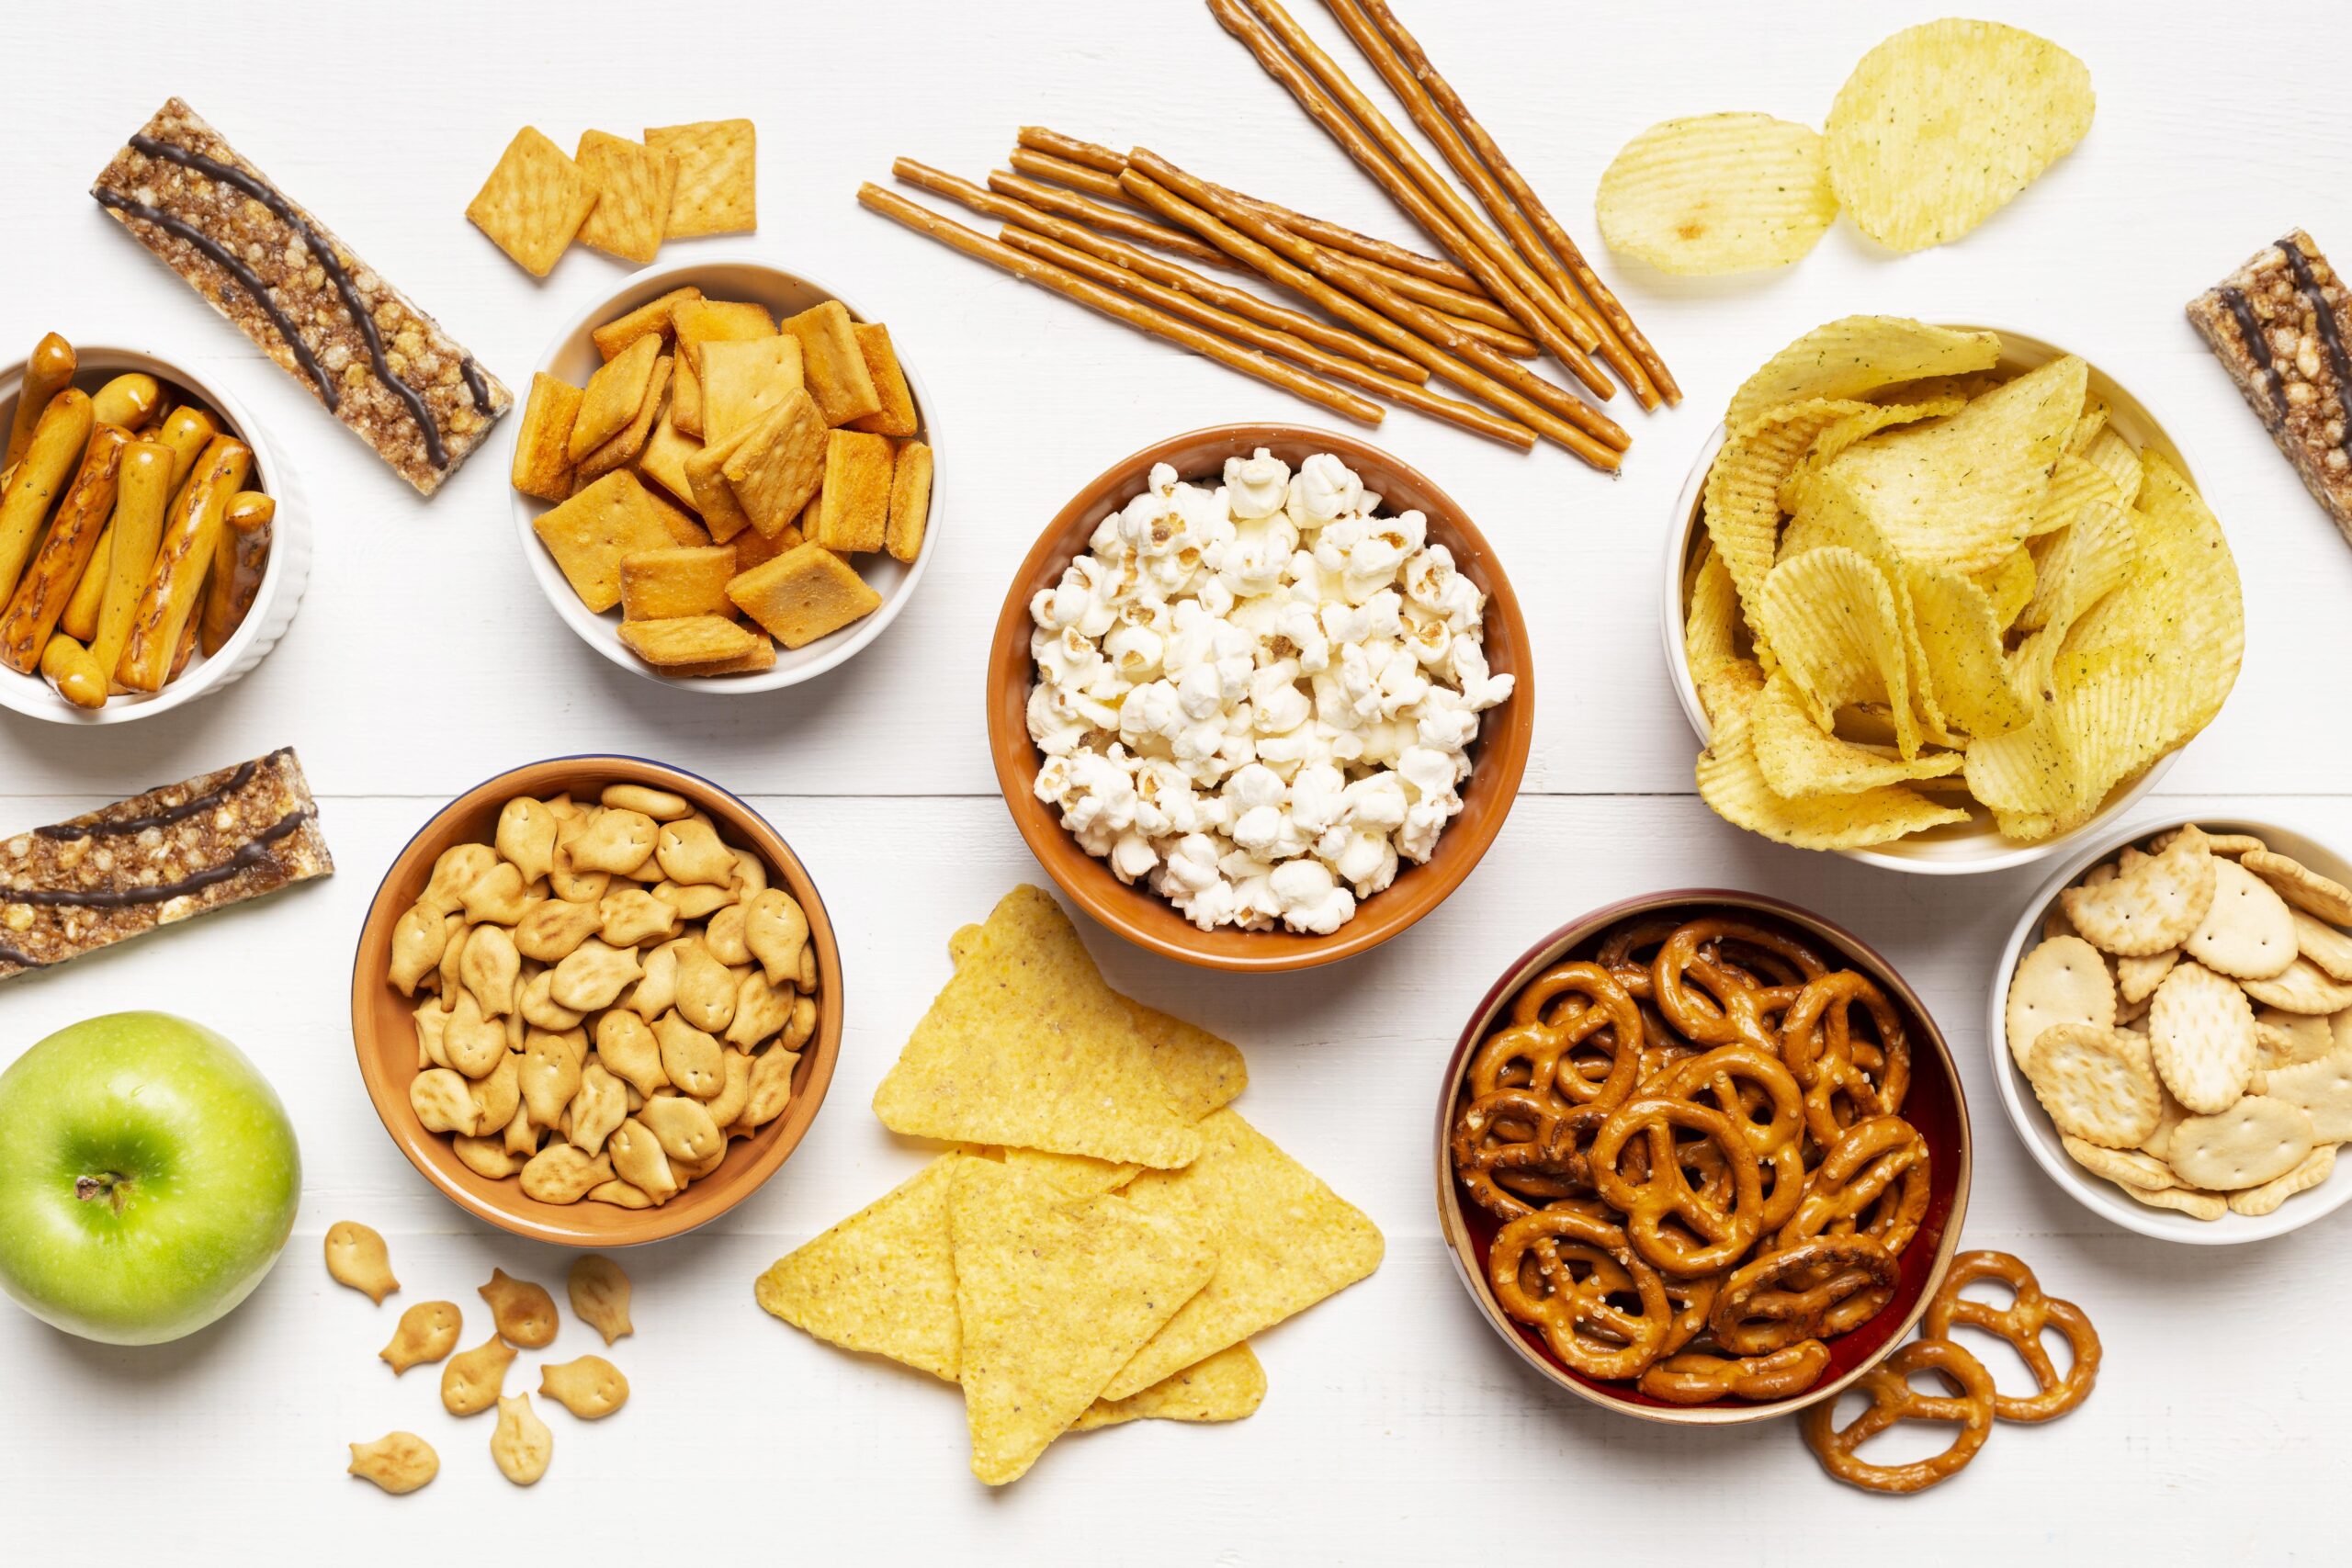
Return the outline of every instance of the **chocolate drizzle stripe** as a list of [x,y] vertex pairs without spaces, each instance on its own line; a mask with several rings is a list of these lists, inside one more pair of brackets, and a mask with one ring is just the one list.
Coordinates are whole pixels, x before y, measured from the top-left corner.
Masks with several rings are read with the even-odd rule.
[[291,353],[318,386],[323,403],[333,412],[339,407],[339,394],[333,381],[270,295],[260,277],[224,247],[187,222],[162,210],[107,189],[94,190],[93,196],[100,204],[141,220],[184,240],[222,269],[247,292],[277,330]]
[[479,367],[469,355],[461,360],[461,374],[479,412],[488,415],[493,412],[493,404],[487,382]]
[[52,889],[19,889],[0,887],[0,901],[39,907],[69,907],[107,908],[160,903],[203,890],[249,871],[272,863],[268,847],[298,830],[313,815],[308,807],[298,807],[261,832],[220,864],[192,873],[176,882],[155,886],[80,890]]
[[13,964],[24,970],[36,970],[49,967],[47,964],[4,943],[0,943],[0,964]]
[[68,841],[85,838],[129,836],[152,829],[170,826],[211,808],[252,783],[260,765],[270,765],[275,772],[277,761],[288,754],[288,749],[281,749],[264,757],[240,764],[223,784],[176,806],[149,814],[110,821],[57,823],[32,829],[37,836],[54,840]]
[[447,468],[447,455],[436,425],[422,396],[390,368],[379,331],[333,248],[324,243],[301,212],[279,192],[244,171],[187,149],[158,141],[141,132],[130,137],[129,146],[140,152],[175,164],[241,190],[267,208],[301,239],[334,287],[349,316],[361,333],[379,380],[408,406],[424,441],[428,459],[435,468]]
[[2346,436],[2337,446],[2352,453],[2352,356],[2348,356],[2332,307],[2318,283],[2299,243],[2291,234],[2278,243],[2295,276],[2299,289],[2312,307],[2318,331],[2326,348],[2330,364],[2337,382],[2337,398],[2346,422]]
[[2261,373],[2283,416],[2286,407],[2283,390],[2266,335],[2244,293],[2235,288],[2224,287],[2219,290],[2219,296],[2234,319],[2244,343]]

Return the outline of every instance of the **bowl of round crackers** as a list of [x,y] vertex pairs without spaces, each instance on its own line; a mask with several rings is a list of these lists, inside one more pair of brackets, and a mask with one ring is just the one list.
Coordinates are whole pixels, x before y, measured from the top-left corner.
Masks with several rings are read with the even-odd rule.
[[1676,693],[1701,742],[1700,792],[1725,819],[1773,840],[1911,873],[1943,874],[1997,871],[2065,852],[2127,813],[2220,708],[2239,671],[2244,618],[2236,568],[2177,437],[2140,398],[2097,365],[2045,339],[2009,329],[1856,316],[1815,329],[1772,357],[1737,390],[1678,497],[1664,562],[1661,629]]
[[2226,1245],[2280,1235],[2329,1213],[2352,1198],[2352,1181],[2333,1178],[2337,1145],[2352,1134],[2352,860],[2306,834],[2278,824],[2211,818],[2147,821],[2098,834],[2033,896],[1995,972],[1987,1033],[2003,1103],[2026,1148],[2051,1179],[2091,1212],[2143,1235],[2190,1244]]

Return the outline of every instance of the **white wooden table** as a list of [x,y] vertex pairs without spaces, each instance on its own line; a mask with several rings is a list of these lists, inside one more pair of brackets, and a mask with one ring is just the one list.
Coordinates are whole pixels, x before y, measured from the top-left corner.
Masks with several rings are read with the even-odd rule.
[[[315,1551],[410,1563],[765,1551],[786,1560],[1291,1563],[1714,1556],[1777,1564],[1860,1547],[1923,1561],[2342,1558],[2346,1380],[2338,1341],[2352,1216],[2235,1251],[2174,1248],[2097,1224],[2030,1166],[1996,1103],[1983,1032],[1988,970],[2040,870],[1956,881],[1905,877],[1770,846],[1725,828],[1691,795],[1692,741],[1663,675],[1655,585],[1666,513],[1692,456],[1744,370],[1816,321],[1863,309],[2013,325],[2086,351],[2149,400],[2181,438],[2237,549],[2249,617],[2245,669],[2231,704],[2143,809],[2235,811],[2352,841],[2343,673],[2352,663],[2352,558],[2181,319],[2182,302],[2296,222],[2349,257],[2352,23],[2310,6],[2284,52],[2232,39],[2208,5],[1994,6],[2085,57],[2100,96],[2089,138],[2042,182],[1964,243],[1897,261],[1842,227],[1784,274],[1685,283],[1600,260],[1689,390],[1680,412],[1623,415],[1636,440],[1616,483],[1549,449],[1523,458],[1405,412],[1376,437],[1459,497],[1499,546],[1533,624],[1540,693],[1535,757],[1503,838],[1449,906],[1375,954],[1306,976],[1238,981],[1151,959],[1089,929],[1114,983],[1245,1043],[1250,1117],[1381,1223],[1390,1251],[1377,1276],[1259,1341],[1272,1386],[1261,1414],[1228,1428],[1144,1424],[1066,1442],[1001,1495],[971,1480],[954,1391],[811,1341],[757,1311],[749,1286],[767,1262],[887,1189],[926,1156],[872,1119],[867,1096],[946,971],[945,937],[1037,869],[1009,825],[984,754],[979,657],[1011,567],[1067,494],[1117,456],[1175,430],[1314,411],[961,261],[856,209],[851,193],[903,152],[976,176],[1032,121],[1121,145],[1138,141],[1255,192],[1403,239],[1402,221],[1193,0],[684,8],[616,4],[251,6],[218,0],[202,16],[155,22],[43,6],[12,27],[0,350],[13,355],[42,331],[156,344],[231,385],[300,467],[316,516],[317,568],[291,635],[242,685],[153,723],[87,733],[0,722],[0,826],[26,826],[291,742],[310,770],[340,870],[331,881],[6,986],[0,1061],[69,1021],[129,1006],[186,1011],[237,1039],[276,1081],[301,1131],[307,1191],[285,1262],[226,1323],[161,1350],[96,1348],[0,1308],[0,1561],[242,1562]],[[1466,1011],[1501,964],[1555,923],[1623,894],[1701,883],[1792,897],[1870,935],[1912,977],[1951,1035],[1971,1092],[1978,1152],[1968,1239],[2018,1251],[2098,1322],[2108,1357],[2096,1398],[2052,1428],[2005,1428],[1959,1481],[1911,1502],[1866,1498],[1827,1483],[1786,1426],[1702,1435],[1623,1423],[1552,1395],[1479,1323],[1438,1240],[1428,1172],[1435,1076]],[[84,192],[115,146],[177,92],[520,389],[556,325],[624,275],[584,250],[535,284],[459,213],[519,122],[556,137],[741,113],[760,124],[762,224],[752,250],[875,300],[941,412],[939,551],[919,599],[871,651],[825,681],[764,698],[684,698],[613,667],[571,638],[533,587],[508,520],[507,435],[424,504],[104,218]],[[494,1264],[558,1283],[565,1258],[470,1224],[424,1186],[380,1131],[354,1069],[346,972],[362,909],[405,837],[452,794],[512,763],[590,748],[665,758],[750,795],[808,863],[842,927],[850,994],[843,1058],[825,1115],[777,1179],[706,1233],[630,1256],[639,1331],[615,1352],[636,1389],[624,1416],[593,1427],[557,1413],[554,1467],[525,1494],[487,1462],[490,1421],[448,1418],[428,1371],[396,1383],[374,1356],[393,1318],[323,1276],[319,1234],[349,1216],[388,1235],[408,1301],[471,1295]],[[1405,17],[1597,257],[1589,193],[1616,147],[1659,117],[1744,107],[1815,122],[1865,48],[1942,5],[1548,5],[1410,1]],[[343,1477],[344,1444],[403,1426],[445,1458],[428,1491],[398,1500]]]

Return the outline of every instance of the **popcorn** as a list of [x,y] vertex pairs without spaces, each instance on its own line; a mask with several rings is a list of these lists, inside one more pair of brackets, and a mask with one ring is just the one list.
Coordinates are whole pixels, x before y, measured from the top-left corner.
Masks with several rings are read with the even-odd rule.
[[1425,861],[1456,814],[1482,713],[1510,697],[1514,681],[1490,672],[1481,644],[1484,595],[1428,537],[1421,513],[1378,516],[1380,502],[1336,457],[1311,456],[1295,473],[1265,451],[1227,462],[1220,487],[1183,483],[1167,464],[1154,468],[1146,490],[1102,521],[1057,583],[1032,598],[1034,684],[1027,705],[1028,729],[1046,759],[1035,787],[1076,840],[1125,883],[1147,885],[1198,926],[1331,933],[1394,880],[1402,863]]

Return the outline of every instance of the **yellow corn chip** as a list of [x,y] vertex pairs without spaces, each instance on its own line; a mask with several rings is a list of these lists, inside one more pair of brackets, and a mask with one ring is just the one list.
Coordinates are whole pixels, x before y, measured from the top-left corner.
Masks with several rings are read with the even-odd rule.
[[1999,359],[1999,335],[1991,332],[1961,332],[1905,318],[1852,315],[1816,328],[1784,347],[1743,383],[1731,400],[1724,421],[1735,432],[1770,409],[1806,400],[1856,398],[1878,389],[1919,378],[1991,369]]
[[650,495],[632,473],[623,469],[605,476],[535,520],[534,528],[586,607],[600,614],[620,602],[620,562],[627,555],[671,547],[676,540],[662,513],[670,511]]
[[512,487],[521,492],[555,502],[564,501],[573,492],[573,466],[569,454],[569,438],[582,401],[582,390],[544,373],[535,373],[517,438],[511,477]]
[[1080,1432],[1138,1419],[1162,1419],[1195,1423],[1225,1422],[1248,1417],[1261,1404],[1267,1385],[1264,1371],[1248,1343],[1233,1345],[1119,1402],[1097,1400],[1071,1428]]
[[784,400],[786,394],[802,387],[801,351],[797,338],[773,335],[742,340],[707,342],[700,345],[704,440],[716,444],[758,422],[759,418]]
[[995,1162],[966,1158],[956,1163],[948,1206],[961,1344],[961,1369],[975,1476],[994,1486],[1013,1481],[1089,1410],[1103,1385],[1197,1295],[1219,1268],[1219,1252],[1199,1226],[1115,1197],[1073,1198],[1044,1179]]
[[595,371],[588,381],[570,437],[568,452],[575,465],[631,423],[640,411],[661,357],[662,341],[656,336],[645,334]]
[[581,242],[609,254],[641,265],[654,260],[663,237],[677,175],[677,161],[671,153],[594,130],[582,133],[576,157],[581,171],[600,193],[598,202],[578,231]]
[[756,136],[752,120],[738,118],[648,129],[645,139],[648,147],[674,156],[678,170],[664,231],[669,238],[752,231],[756,229]]
[[1144,1168],[1131,1163],[1114,1163],[1088,1156],[1014,1147],[1001,1147],[985,1151],[1005,1163],[1040,1176],[1075,1196],[1097,1196],[1116,1191],[1127,1185]]
[[1175,1220],[1215,1238],[1220,1258],[1214,1277],[1101,1392],[1103,1399],[1120,1401],[1328,1297],[1376,1269],[1384,1254],[1384,1238],[1370,1220],[1228,1108],[1202,1121],[1200,1157],[1180,1171],[1147,1170],[1125,1189],[1124,1201],[1141,1212]]
[[1045,890],[1024,886],[1000,901],[973,948],[936,998],[875,1094],[875,1109],[886,1126],[902,1134],[954,1141],[1024,1146],[1165,1168],[1185,1165],[1200,1152],[1201,1139],[1172,1089],[1159,1046],[1136,1025],[1126,1000],[1106,986],[1065,913]]
[[526,126],[510,142],[488,179],[465,210],[468,218],[519,265],[537,276],[546,276],[598,202],[598,191],[571,158],[537,129]]
[[761,1308],[816,1337],[851,1350],[879,1354],[953,1382],[960,1373],[960,1335],[947,1212],[948,1192],[961,1155],[943,1155],[893,1191],[775,1263],[756,1282],[755,1296]]

